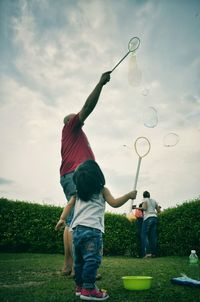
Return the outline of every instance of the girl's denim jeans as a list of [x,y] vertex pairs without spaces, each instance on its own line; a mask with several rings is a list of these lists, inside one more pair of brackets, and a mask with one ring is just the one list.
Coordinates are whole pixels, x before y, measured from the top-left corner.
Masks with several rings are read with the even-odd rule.
[[95,283],[97,271],[100,265],[102,258],[103,243],[102,240],[102,233],[100,230],[93,228],[79,225],[73,229],[73,242],[74,256],[74,260],[75,280],[77,285],[87,289],[91,289],[95,288]]

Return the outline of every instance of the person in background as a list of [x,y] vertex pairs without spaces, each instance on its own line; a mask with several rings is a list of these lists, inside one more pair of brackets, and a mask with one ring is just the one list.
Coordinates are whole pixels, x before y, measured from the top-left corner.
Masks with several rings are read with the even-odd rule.
[[[86,160],[91,159],[95,159],[95,157],[89,143],[86,135],[82,129],[85,121],[94,109],[98,101],[103,87],[110,79],[110,71],[103,73],[99,81],[94,89],[88,97],[81,110],[76,114],[72,113],[64,117],[64,125],[62,130],[61,151],[61,160],[62,158],[60,169],[60,183],[62,187],[67,200],[69,201],[72,195],[74,195],[76,191],[76,187],[73,181],[73,177],[74,171],[78,165]],[[71,234],[69,231],[69,225],[73,217],[73,206],[69,215],[66,222],[66,226],[64,230],[63,238],[64,244],[64,264],[62,272],[63,275],[74,275],[73,266],[72,241]]]
[[136,226],[137,236],[139,244],[139,248],[138,249],[139,253],[139,257],[142,257],[142,230],[143,220],[143,216],[142,203],[140,203],[138,208],[134,204],[132,208],[134,209],[134,215],[136,218],[136,222],[135,220]]
[[157,214],[160,213],[160,208],[158,204],[154,199],[150,198],[150,194],[148,191],[144,191],[143,194],[143,200],[141,209],[142,209],[144,214],[143,218],[142,231],[142,257],[147,258],[152,257],[156,257],[157,253]]
[[69,202],[64,209],[56,226],[56,230],[62,227],[65,223],[65,221],[70,212],[71,208],[74,208],[74,215],[70,226],[72,230],[73,236],[74,259],[75,279],[76,285],[75,294],[83,300],[87,300],[104,301],[109,297],[106,291],[102,291],[97,288],[95,282],[97,270],[101,264],[103,247],[102,239],[102,235],[104,232],[104,215],[106,202],[111,206],[115,208],[119,207],[126,203],[130,199],[135,199],[138,191],[131,191],[120,197],[114,198],[108,188],[105,187],[105,178],[98,164],[92,160],[88,160],[83,163],[75,170],[73,178],[77,189],[76,194],[72,196]]

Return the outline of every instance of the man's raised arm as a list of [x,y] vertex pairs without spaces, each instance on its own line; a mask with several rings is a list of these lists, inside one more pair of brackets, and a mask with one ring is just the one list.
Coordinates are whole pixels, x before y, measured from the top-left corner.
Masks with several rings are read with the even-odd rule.
[[102,88],[109,80],[110,82],[110,71],[103,73],[98,83],[94,89],[88,97],[83,107],[79,113],[79,117],[81,122],[83,123],[93,110],[95,107],[98,101],[99,97],[101,93]]

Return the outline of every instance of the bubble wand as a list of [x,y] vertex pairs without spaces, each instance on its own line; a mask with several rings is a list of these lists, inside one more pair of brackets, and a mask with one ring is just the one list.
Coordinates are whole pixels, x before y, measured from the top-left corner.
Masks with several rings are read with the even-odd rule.
[[[140,168],[141,163],[142,159],[143,158],[150,152],[151,146],[150,142],[149,141],[146,137],[139,137],[135,140],[134,147],[134,148],[138,156],[138,162],[136,174],[135,179],[134,188],[132,189],[136,190],[138,179]],[[129,213],[131,213],[132,212],[133,200],[131,200],[130,205]],[[142,151],[140,150],[139,152],[140,146],[142,150]]]

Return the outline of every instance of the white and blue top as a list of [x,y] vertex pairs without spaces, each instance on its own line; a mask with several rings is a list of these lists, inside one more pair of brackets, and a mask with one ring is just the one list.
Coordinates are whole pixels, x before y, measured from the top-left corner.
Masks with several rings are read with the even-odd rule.
[[85,226],[98,229],[99,230],[103,233],[104,233],[104,222],[105,204],[105,200],[102,194],[102,193],[98,194],[94,194],[91,199],[92,200],[86,201],[82,201],[81,199],[77,198],[76,199],[74,210],[74,214],[70,227],[72,229],[79,225]]

